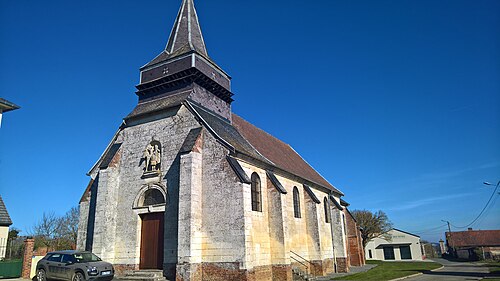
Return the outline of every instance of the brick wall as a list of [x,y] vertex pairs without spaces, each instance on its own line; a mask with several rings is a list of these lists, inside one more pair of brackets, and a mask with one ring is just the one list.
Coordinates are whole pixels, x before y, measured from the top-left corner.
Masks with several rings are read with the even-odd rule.
[[30,279],[31,268],[32,264],[31,265],[34,248],[34,239],[30,238],[29,238],[25,240],[25,249],[23,259],[22,274],[22,278],[25,279]]

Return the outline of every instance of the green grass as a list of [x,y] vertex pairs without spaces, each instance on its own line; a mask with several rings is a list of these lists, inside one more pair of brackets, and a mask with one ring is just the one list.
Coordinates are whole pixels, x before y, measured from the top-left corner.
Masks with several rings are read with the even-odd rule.
[[486,266],[490,267],[489,268],[490,275],[495,277],[491,278],[488,278],[484,280],[493,281],[500,281],[500,262],[496,261],[498,262],[488,262]]
[[371,281],[369,280],[378,281],[389,280],[410,275],[417,273],[434,269],[441,267],[441,265],[437,263],[431,262],[395,262],[373,261],[367,261],[367,264],[379,264],[374,268],[369,270],[369,271],[346,276],[335,278],[331,280],[364,280]]

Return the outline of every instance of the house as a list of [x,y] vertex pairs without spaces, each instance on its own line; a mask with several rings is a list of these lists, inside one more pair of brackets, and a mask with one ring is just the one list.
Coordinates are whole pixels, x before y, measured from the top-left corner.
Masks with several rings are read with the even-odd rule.
[[183,0],[165,50],[140,69],[140,82],[137,88],[138,104],[124,120],[102,155],[88,173],[91,179],[80,201],[80,216],[77,248],[92,251],[113,264],[118,274],[140,275],[142,270],[153,270],[172,280],[292,280],[293,276],[304,272],[316,276],[322,276],[335,271],[348,272],[347,236],[348,228],[340,199],[344,194],[318,173],[289,145],[258,128],[232,112],[231,77],[208,56],[193,0]]
[[10,111],[12,111],[20,108],[20,107],[2,98],[0,98],[0,126],[1,128],[2,117],[3,113]]
[[474,230],[470,227],[467,231],[455,232],[446,232],[445,235],[449,254],[458,258],[471,260],[490,259],[500,260],[500,230]]
[[423,254],[421,248],[420,237],[416,235],[397,229],[391,229],[391,230],[376,237],[368,242],[365,248],[366,260],[423,260]]
[[4,259],[6,256],[6,251],[8,242],[8,238],[9,228],[11,224],[12,226],[12,221],[7,211],[7,209],[1,196],[0,197],[0,260]]

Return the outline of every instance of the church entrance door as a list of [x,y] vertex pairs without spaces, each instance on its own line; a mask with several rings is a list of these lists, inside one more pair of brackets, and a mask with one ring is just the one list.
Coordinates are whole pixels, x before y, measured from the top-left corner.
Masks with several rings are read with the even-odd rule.
[[140,268],[141,269],[163,269],[164,235],[164,212],[160,213],[155,213],[145,214],[141,215],[142,222],[141,237]]

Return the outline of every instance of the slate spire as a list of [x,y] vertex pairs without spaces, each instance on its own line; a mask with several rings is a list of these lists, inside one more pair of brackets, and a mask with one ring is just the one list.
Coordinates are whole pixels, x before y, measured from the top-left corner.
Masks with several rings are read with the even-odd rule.
[[[225,103],[225,118],[230,119],[230,105],[232,101],[231,82],[231,77],[214,62],[208,55],[193,0],[183,0],[174,24],[167,44],[164,50],[147,64],[140,68],[141,74],[140,84],[136,86],[140,102],[160,98],[190,89],[194,92],[188,97],[192,100],[209,107],[210,100],[214,95]],[[202,98],[204,90],[207,94]],[[218,104],[218,100],[213,104]]]
[[204,56],[208,57],[208,56],[197,14],[194,4],[194,0],[183,0],[182,4],[177,17],[169,38],[165,51],[171,56],[182,54],[191,51],[195,51]]

